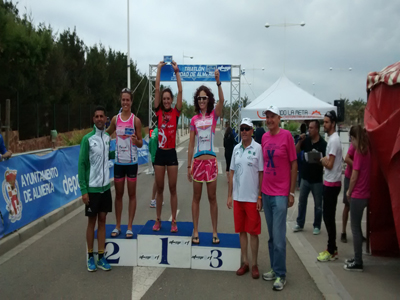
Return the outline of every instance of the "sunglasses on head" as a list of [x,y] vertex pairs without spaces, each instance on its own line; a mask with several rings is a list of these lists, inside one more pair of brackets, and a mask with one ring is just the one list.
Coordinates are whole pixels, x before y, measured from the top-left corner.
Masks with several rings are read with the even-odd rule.
[[240,127],[240,131],[249,131],[253,128],[248,127]]
[[198,96],[197,99],[199,101],[206,101],[208,98],[208,96]]
[[132,93],[132,92],[129,88],[126,88],[122,89],[121,93]]

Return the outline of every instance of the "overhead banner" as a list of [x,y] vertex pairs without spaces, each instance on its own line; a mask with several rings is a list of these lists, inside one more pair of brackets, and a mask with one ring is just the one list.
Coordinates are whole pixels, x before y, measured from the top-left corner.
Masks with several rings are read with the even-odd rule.
[[[80,197],[81,195],[78,177],[78,162],[80,146],[76,146],[57,150],[43,156],[31,155],[24,155],[13,157],[6,161],[0,162],[0,183],[1,187],[0,198],[0,238],[20,228],[55,210]],[[148,144],[143,140],[143,147],[138,149],[138,161],[139,165],[147,163],[148,159]],[[114,178],[113,162],[111,159],[110,164],[110,178]],[[109,144],[115,148],[115,139]]]
[[[224,82],[231,82],[231,65],[179,65],[180,76],[182,81],[196,82],[197,81],[215,81],[214,73],[217,68],[220,73],[220,80]],[[176,81],[176,76],[173,69],[171,65],[165,65],[161,70],[161,81]]]

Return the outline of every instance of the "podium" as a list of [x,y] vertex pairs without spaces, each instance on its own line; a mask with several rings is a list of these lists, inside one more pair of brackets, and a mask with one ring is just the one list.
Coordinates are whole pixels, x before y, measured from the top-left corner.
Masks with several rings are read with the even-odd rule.
[[[111,224],[106,224],[105,257],[110,265],[115,266],[137,266],[137,236],[139,232],[143,227],[143,225],[133,225],[132,230],[134,234],[131,239],[127,239],[125,236],[127,229],[127,225],[121,225],[121,234],[117,237],[111,237],[111,232],[115,229],[115,225]],[[98,253],[97,230],[95,232],[94,248],[93,250],[96,255]]]
[[212,244],[213,233],[199,232],[199,238],[200,244],[192,244],[191,268],[194,269],[227,271],[235,271],[240,268],[241,258],[241,252],[239,234],[229,234],[217,233],[220,240],[220,244]]
[[[239,234],[231,234],[217,233],[220,240],[220,244],[212,244],[213,237],[212,233],[200,232],[199,235],[200,244],[192,244],[193,222],[177,222],[178,229],[178,233],[170,233],[171,222],[166,221],[162,221],[160,231],[152,231],[155,220],[150,220],[144,225],[133,225],[132,230],[134,234],[131,239],[126,239],[125,234],[127,229],[127,225],[121,225],[121,234],[115,238],[111,237],[111,233],[115,228],[115,224],[106,224],[106,234],[105,257],[111,266],[141,266],[154,267],[187,268],[207,270],[230,271],[235,271],[240,268],[241,258],[241,252]],[[98,245],[97,242],[97,230],[95,231],[94,252],[97,260]]]
[[181,268],[191,268],[191,239],[193,231],[193,222],[177,222],[178,229],[178,233],[170,233],[171,222],[166,221],[162,221],[160,231],[153,231],[152,228],[155,222],[154,220],[149,220],[138,234],[138,265],[143,266]]

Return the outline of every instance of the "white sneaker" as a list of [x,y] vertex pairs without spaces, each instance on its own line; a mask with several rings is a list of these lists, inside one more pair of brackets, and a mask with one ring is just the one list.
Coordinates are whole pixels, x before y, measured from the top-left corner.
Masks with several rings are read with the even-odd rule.
[[293,229],[293,232],[298,232],[303,230],[304,229],[299,226],[300,225],[295,225]]
[[156,200],[154,199],[152,200],[151,200],[150,204],[150,208],[156,208]]

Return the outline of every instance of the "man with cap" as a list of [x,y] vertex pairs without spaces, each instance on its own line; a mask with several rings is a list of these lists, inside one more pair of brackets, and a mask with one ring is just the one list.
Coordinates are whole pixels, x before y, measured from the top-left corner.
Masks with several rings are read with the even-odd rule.
[[252,139],[253,130],[253,125],[250,118],[243,118],[240,125],[241,143],[235,146],[232,157],[230,167],[230,175],[227,204],[228,208],[231,209],[233,203],[234,211],[234,216],[235,232],[240,234],[241,254],[243,263],[236,273],[239,276],[243,275],[249,271],[249,263],[247,254],[248,242],[248,233],[250,236],[250,245],[252,256],[252,276],[255,280],[259,278],[259,273],[257,263],[259,240],[258,236],[261,232],[261,220],[259,212],[262,208],[261,187],[263,176],[264,161],[261,146]]
[[321,159],[321,162],[325,169],[323,187],[323,218],[328,235],[328,242],[327,249],[319,254],[317,258],[318,261],[323,262],[332,261],[338,258],[338,253],[336,243],[336,228],[335,217],[336,213],[337,199],[341,189],[342,165],[342,149],[340,139],[336,131],[336,127],[337,119],[336,112],[332,110],[326,113],[324,117],[324,131],[328,134],[329,138],[326,151],[326,156]]
[[262,196],[264,211],[269,233],[269,239],[268,243],[271,268],[269,272],[263,274],[263,279],[269,281],[275,280],[273,289],[279,291],[283,289],[286,282],[286,223],[287,209],[294,205],[294,201],[297,173],[297,156],[293,138],[290,132],[279,127],[281,117],[280,116],[279,109],[275,106],[271,106],[265,111],[267,127],[270,130],[263,135],[261,144],[264,158],[264,171],[262,187]]

